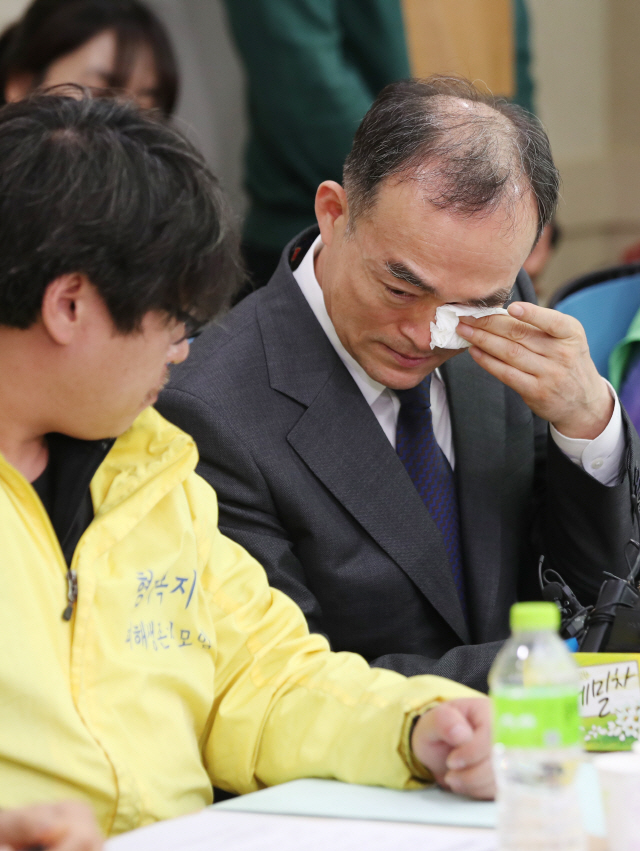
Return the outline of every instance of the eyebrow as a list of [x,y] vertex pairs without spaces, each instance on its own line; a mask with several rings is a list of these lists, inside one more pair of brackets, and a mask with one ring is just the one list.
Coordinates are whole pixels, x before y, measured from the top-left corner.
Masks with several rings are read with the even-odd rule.
[[401,262],[391,262],[387,261],[385,265],[388,272],[394,277],[402,280],[414,286],[435,296],[438,296],[437,290],[413,272]]
[[484,308],[502,307],[511,298],[513,291],[513,287],[503,288],[484,298],[476,299],[471,299],[461,304],[475,307]]
[[[391,262],[387,261],[385,264],[386,269],[392,276],[420,289],[438,298],[442,298],[436,288],[426,282],[401,262]],[[464,302],[458,302],[466,306],[484,308],[490,308],[502,306],[505,302],[509,300],[512,294],[513,287],[502,288],[491,294],[485,297],[476,299],[470,299]]]

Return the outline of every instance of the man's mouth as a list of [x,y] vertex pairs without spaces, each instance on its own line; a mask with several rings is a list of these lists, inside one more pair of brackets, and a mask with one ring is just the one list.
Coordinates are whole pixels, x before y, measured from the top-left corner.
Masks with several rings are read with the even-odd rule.
[[383,344],[399,364],[403,366],[410,367],[419,366],[433,358],[433,352],[425,355],[405,354],[394,349],[385,344]]

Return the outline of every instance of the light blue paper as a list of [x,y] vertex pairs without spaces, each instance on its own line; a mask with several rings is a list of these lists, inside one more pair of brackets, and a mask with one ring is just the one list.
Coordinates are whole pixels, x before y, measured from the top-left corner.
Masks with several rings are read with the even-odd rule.
[[482,802],[463,799],[437,788],[403,791],[341,783],[337,781],[304,779],[273,787],[223,802],[215,806],[222,809],[289,815],[319,816],[422,823],[438,825],[451,825],[475,827],[495,827],[495,805],[491,802]]
[[[402,791],[340,783],[336,781],[313,779],[303,779],[280,785],[226,801],[215,805],[217,809],[286,815],[326,817],[422,823],[426,824],[491,828],[496,826],[495,803],[475,801],[459,797],[435,787],[420,790]],[[605,836],[604,820],[597,778],[593,765],[584,764],[579,777],[579,787],[585,827],[592,836]]]

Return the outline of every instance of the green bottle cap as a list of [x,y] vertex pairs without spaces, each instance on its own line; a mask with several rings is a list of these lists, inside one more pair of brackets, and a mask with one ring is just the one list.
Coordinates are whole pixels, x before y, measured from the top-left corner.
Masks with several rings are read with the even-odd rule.
[[513,632],[545,630],[557,631],[560,626],[561,618],[559,608],[553,602],[525,602],[513,604],[510,611],[510,625]]

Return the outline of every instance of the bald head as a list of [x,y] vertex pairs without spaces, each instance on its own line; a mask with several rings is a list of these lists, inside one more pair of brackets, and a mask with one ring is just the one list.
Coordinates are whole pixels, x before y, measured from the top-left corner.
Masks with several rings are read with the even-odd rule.
[[422,184],[425,198],[437,207],[464,216],[488,214],[499,207],[514,208],[522,197],[531,194],[536,201],[538,235],[553,215],[558,199],[559,176],[552,159],[547,136],[537,119],[516,105],[481,93],[469,81],[448,77],[433,77],[426,80],[407,80],[392,84],[383,90],[361,123],[344,168],[344,185],[349,205],[350,228],[374,206],[381,183],[392,177],[398,180],[417,180]]

